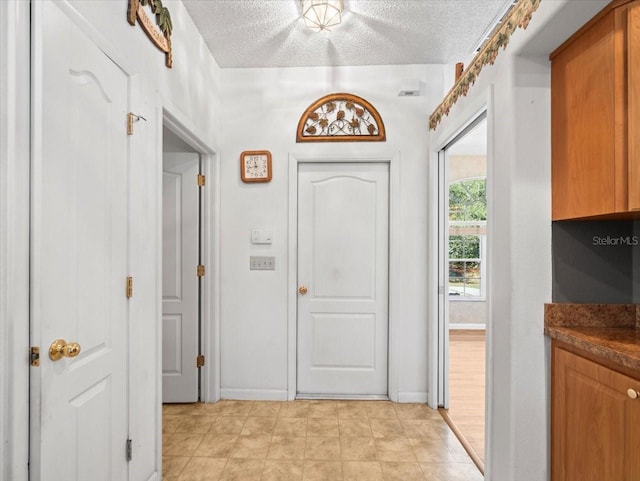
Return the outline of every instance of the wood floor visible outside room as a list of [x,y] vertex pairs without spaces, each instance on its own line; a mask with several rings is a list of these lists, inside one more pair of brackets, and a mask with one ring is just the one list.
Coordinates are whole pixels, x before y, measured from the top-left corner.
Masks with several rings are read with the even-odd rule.
[[446,481],[480,481],[482,476],[439,413],[421,404],[398,404],[385,401],[298,401],[284,402],[222,401],[215,404],[163,405],[163,481]]
[[450,330],[449,335],[450,342],[449,361],[449,403],[448,416],[462,434],[470,447],[475,452],[481,463],[484,463],[485,396],[485,330]]

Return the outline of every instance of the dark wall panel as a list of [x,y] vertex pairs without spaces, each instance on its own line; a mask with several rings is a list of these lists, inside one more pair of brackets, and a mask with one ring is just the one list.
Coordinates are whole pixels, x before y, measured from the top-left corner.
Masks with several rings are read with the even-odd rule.
[[634,268],[640,257],[640,240],[637,222],[627,221],[559,221],[552,224],[553,285],[552,296],[554,302],[595,303],[634,303],[634,282],[639,282],[635,278],[639,273],[636,269],[634,278]]

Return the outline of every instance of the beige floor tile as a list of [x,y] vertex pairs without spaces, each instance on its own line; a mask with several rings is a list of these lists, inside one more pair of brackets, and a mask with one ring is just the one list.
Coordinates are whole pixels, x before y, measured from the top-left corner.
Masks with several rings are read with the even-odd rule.
[[288,418],[278,417],[273,433],[275,436],[298,437],[305,437],[307,428],[307,418]]
[[197,403],[193,405],[193,409],[191,412],[198,414],[219,415],[222,411],[224,405],[219,402],[215,403]]
[[371,437],[372,435],[370,424],[368,418],[345,418],[347,419],[339,418],[339,426],[340,436],[349,437]]
[[391,403],[387,401],[380,402],[376,401],[372,401],[371,403],[366,405],[367,412],[370,419],[378,418],[385,419],[393,419],[397,418],[396,412]]
[[406,436],[403,426],[397,418],[389,419],[381,419],[375,418],[370,420],[370,423],[374,438],[397,438]]
[[162,434],[171,434],[175,433],[177,428],[183,421],[188,415],[171,415],[163,414],[162,419]]
[[178,479],[178,481],[219,481],[221,475],[227,462],[227,459],[222,459],[198,457],[192,457],[187,464]]
[[163,451],[163,455],[170,456],[192,456],[205,436],[204,434],[194,434],[176,433],[170,435],[166,441],[164,441]]
[[309,401],[294,401],[282,403],[279,413],[279,418],[306,418],[308,415],[310,405]]
[[448,438],[457,440],[457,438],[449,426],[442,420],[431,420],[431,426],[433,429],[441,438],[446,439]]
[[303,471],[303,481],[343,481],[342,470],[342,463],[335,461],[327,461],[305,460]]
[[343,481],[384,481],[382,470],[381,466],[379,462],[343,462]]
[[235,435],[218,434],[208,433],[203,439],[194,454],[195,456],[219,458],[224,458],[229,457],[232,450],[237,440],[237,436]]
[[307,437],[335,437],[339,436],[339,426],[337,417],[321,418],[310,418],[308,420],[306,433]]
[[257,435],[255,436],[240,436],[237,440],[230,456],[233,458],[260,459],[266,459],[271,441],[271,435]]
[[175,457],[163,456],[162,464],[163,474],[163,479],[168,478],[173,478],[177,479],[180,474],[188,462],[190,458],[185,456],[177,456]]
[[302,437],[291,437],[273,436],[271,442],[268,453],[268,459],[285,460],[300,460],[304,459],[304,456],[306,444],[306,438]]
[[410,438],[409,441],[412,447],[418,461],[426,463],[450,463],[455,461],[446,445],[438,438],[431,439],[417,438]]
[[444,443],[449,450],[451,454],[451,458],[453,462],[472,463],[472,460],[467,452],[457,439],[455,441],[451,440],[445,440]]
[[226,403],[223,408],[221,414],[222,416],[226,416],[241,417],[248,416],[253,406],[253,402],[231,401],[233,402]]
[[308,418],[324,418],[337,417],[337,401],[321,401],[310,401],[309,407]]
[[465,468],[459,463],[419,463],[423,472],[426,481],[468,481],[467,477],[464,471]]
[[264,460],[246,459],[229,459],[223,471],[220,481],[260,481],[263,468],[265,463]]
[[338,404],[338,417],[341,419],[368,419],[367,409],[364,401],[339,401]]
[[381,465],[383,473],[384,481],[424,481],[423,473],[418,463],[402,463],[382,462]]
[[245,436],[250,435],[272,435],[273,433],[277,418],[275,417],[267,417],[249,416],[243,426],[241,433],[241,435]]
[[468,481],[483,481],[484,477],[480,471],[474,463],[470,461],[466,463],[461,463],[458,465],[460,469],[466,476]]
[[391,439],[384,438],[380,439],[375,439],[376,450],[379,461],[396,462],[416,462],[417,460],[411,445],[407,438],[401,438]]
[[180,421],[176,427],[175,432],[182,433],[204,434],[208,432],[217,417],[216,415],[190,415],[186,416],[180,416]]
[[163,404],[162,409],[162,415],[174,415],[189,414],[193,411],[195,404],[170,403],[172,404]]
[[312,401],[274,402],[225,400],[215,404],[163,405],[163,459],[164,481],[316,481],[386,481],[483,481],[482,476],[470,459],[455,436],[441,418],[423,404],[397,404],[384,401]]
[[241,417],[219,416],[213,423],[210,428],[209,432],[216,434],[230,434],[239,435],[246,421],[246,417]]
[[340,437],[342,461],[377,461],[377,456],[374,439],[370,437]]
[[395,403],[394,406],[398,417],[402,419],[430,419],[430,414],[426,411],[430,409],[426,404],[413,404]]
[[341,456],[340,439],[337,437],[310,437],[306,439],[305,459],[320,460],[332,460],[341,461]]
[[407,437],[412,438],[440,438],[439,431],[436,429],[431,421],[424,419],[402,419],[401,422]]
[[261,481],[301,481],[303,473],[303,461],[271,460],[267,460],[263,469]]
[[434,421],[440,421],[444,422],[441,414],[438,409],[433,409],[427,406],[426,405],[424,410],[428,419]]
[[271,417],[277,417],[281,407],[281,403],[277,401],[257,401],[253,403],[253,406],[249,414],[250,416]]

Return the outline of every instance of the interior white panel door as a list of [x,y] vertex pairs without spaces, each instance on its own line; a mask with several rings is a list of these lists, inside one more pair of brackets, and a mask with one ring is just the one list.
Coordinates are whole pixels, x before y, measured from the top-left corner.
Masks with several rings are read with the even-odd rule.
[[197,181],[199,170],[199,154],[172,154],[164,153],[163,158],[163,315],[162,325],[163,347],[163,402],[196,402],[198,398],[198,369],[195,364],[198,353],[198,279],[196,272],[199,259],[198,252],[199,218],[199,199]]
[[298,394],[360,396],[387,395],[389,219],[389,165],[385,163],[304,163],[299,165],[298,180],[298,345],[297,388]]
[[[128,473],[125,447],[128,434],[127,394],[127,352],[128,302],[125,291],[128,256],[128,197],[129,167],[126,119],[128,96],[128,79],[124,72],[91,41],[54,3],[44,2],[35,8],[41,8],[42,38],[36,33],[35,52],[33,66],[34,98],[32,175],[31,276],[31,301],[32,343],[41,347],[41,365],[31,369],[30,477],[32,481],[62,480],[79,481],[127,481]],[[80,343],[81,351],[77,357],[52,360],[48,353],[50,344],[57,339]]]

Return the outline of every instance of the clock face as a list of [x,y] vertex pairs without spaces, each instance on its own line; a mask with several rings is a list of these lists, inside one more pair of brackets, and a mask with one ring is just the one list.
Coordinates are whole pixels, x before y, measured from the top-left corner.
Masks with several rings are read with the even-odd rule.
[[267,182],[271,180],[271,154],[267,151],[248,151],[241,154],[241,177],[244,182]]
[[245,157],[245,176],[248,178],[266,178],[268,173],[267,164],[267,156],[263,154],[259,155],[251,155]]

